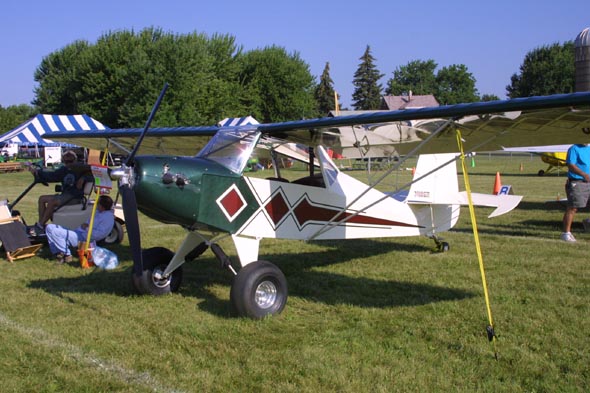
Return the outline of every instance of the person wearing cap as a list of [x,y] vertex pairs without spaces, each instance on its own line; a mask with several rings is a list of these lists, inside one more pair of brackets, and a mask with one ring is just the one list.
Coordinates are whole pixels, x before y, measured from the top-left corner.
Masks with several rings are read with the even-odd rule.
[[92,175],[88,167],[77,165],[77,156],[75,152],[68,150],[62,155],[62,161],[64,165],[53,171],[47,171],[33,167],[30,169],[34,176],[38,177],[39,181],[44,182],[61,182],[61,194],[41,195],[38,200],[38,220],[32,229],[36,233],[40,233],[44,231],[46,223],[51,219],[56,208],[73,200],[80,199],[83,197],[84,185],[87,181],[93,181]]

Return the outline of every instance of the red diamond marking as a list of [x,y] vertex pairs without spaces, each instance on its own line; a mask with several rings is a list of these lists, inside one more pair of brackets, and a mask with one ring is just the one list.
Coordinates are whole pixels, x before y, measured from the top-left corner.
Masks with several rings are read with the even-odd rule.
[[265,206],[265,210],[266,210],[269,216],[276,226],[280,222],[289,211],[288,206],[282,194],[279,193],[272,197],[269,203]]
[[244,205],[244,202],[239,194],[235,189],[231,189],[220,201],[221,204],[226,211],[229,217],[233,218],[241,209]]

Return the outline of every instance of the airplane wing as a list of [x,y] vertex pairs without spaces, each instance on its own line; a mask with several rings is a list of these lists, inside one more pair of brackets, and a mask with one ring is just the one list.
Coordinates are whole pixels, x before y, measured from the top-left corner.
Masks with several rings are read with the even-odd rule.
[[[391,111],[383,111],[365,114],[301,120],[275,123],[228,127],[221,126],[158,128],[150,129],[140,149],[139,154],[163,153],[181,155],[195,155],[199,149],[194,136],[211,136],[221,129],[251,130],[256,129],[266,136],[313,146],[321,144],[336,150],[353,147],[363,147],[361,138],[346,133],[346,128],[366,129],[369,133],[385,123],[398,124],[397,130],[390,130],[376,139],[383,145],[387,142],[399,154],[407,154],[425,139],[431,138],[421,149],[419,153],[457,152],[456,129],[460,130],[466,150],[491,151],[508,147],[550,144],[581,143],[590,142],[590,92],[575,93],[453,105]],[[52,133],[52,139],[100,149],[104,148],[106,139],[110,141],[109,150],[130,151],[142,129],[114,129],[95,131],[65,131]]]
[[567,144],[565,145],[556,145],[534,146],[530,146],[507,148],[503,148],[503,151],[510,152],[519,152],[540,154],[541,153],[560,153],[567,152],[569,148],[573,144]]

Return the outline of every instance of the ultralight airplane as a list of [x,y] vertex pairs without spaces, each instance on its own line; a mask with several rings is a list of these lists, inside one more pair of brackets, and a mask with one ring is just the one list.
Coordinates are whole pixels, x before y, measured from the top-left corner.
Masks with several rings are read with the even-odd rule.
[[509,148],[504,149],[504,151],[513,152],[524,152],[539,155],[543,162],[549,165],[545,170],[541,169],[538,171],[538,175],[541,176],[557,170],[564,167],[567,167],[566,161],[567,157],[567,152],[571,144],[566,145],[533,146]]
[[[442,251],[450,247],[436,237],[439,233],[449,230],[457,222],[460,206],[467,203],[466,195],[458,191],[455,161],[458,151],[497,150],[501,147],[530,145],[530,140],[569,143],[588,141],[590,132],[590,92],[374,113],[368,114],[250,125],[161,128],[149,128],[166,89],[166,84],[143,129],[118,129],[85,132],[69,131],[52,133],[52,139],[98,149],[107,147],[129,153],[125,163],[111,172],[111,177],[118,179],[133,260],[133,284],[139,293],[157,295],[177,291],[182,280],[182,264],[198,257],[209,248],[234,277],[230,292],[231,303],[238,315],[257,318],[280,313],[287,302],[287,282],[283,274],[274,264],[259,259],[259,245],[262,238],[311,240],[414,236],[423,235],[434,238]],[[401,157],[420,155],[413,182],[407,192],[384,193],[357,180],[340,170],[328,154],[322,140],[330,140],[330,149],[338,150],[342,141],[351,140],[350,135],[340,135],[340,127],[355,127],[368,131],[376,124],[395,122],[407,125],[388,141]],[[309,145],[309,173],[303,178],[288,182],[280,176],[279,165],[272,179],[250,177],[242,172],[256,147],[266,149],[272,157],[292,151],[293,142]],[[186,231],[186,237],[175,252],[161,247],[142,249],[137,210],[164,223],[181,225]],[[474,194],[473,203],[496,207],[492,215],[501,214],[515,207],[520,200],[519,196]],[[239,259],[239,263],[233,263],[217,242],[228,235],[232,237]],[[212,136],[206,147],[194,155],[194,137]],[[163,150],[174,155],[162,155]]]

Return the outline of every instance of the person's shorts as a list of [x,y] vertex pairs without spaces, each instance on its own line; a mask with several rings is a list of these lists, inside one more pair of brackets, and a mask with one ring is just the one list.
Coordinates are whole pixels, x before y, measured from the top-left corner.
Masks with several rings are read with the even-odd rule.
[[81,197],[68,193],[64,193],[60,194],[55,196],[59,203],[59,206],[79,203],[82,199]]
[[583,208],[587,206],[590,198],[590,183],[582,181],[576,181],[568,180],[566,183],[567,206],[577,208]]

